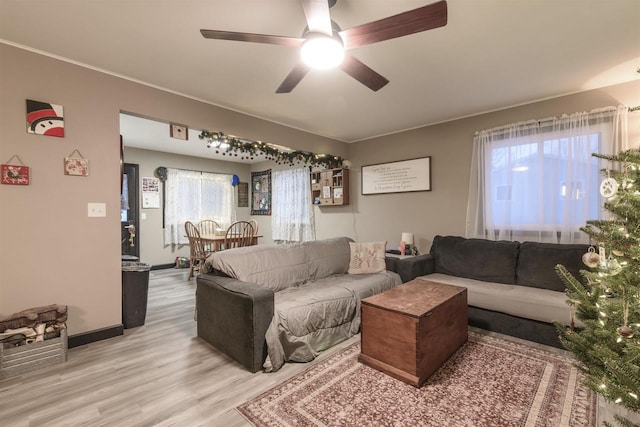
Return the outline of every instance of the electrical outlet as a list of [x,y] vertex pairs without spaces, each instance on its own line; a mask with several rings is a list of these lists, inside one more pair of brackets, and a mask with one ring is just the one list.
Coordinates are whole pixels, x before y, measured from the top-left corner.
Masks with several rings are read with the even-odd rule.
[[106,217],[106,203],[88,203],[88,217]]

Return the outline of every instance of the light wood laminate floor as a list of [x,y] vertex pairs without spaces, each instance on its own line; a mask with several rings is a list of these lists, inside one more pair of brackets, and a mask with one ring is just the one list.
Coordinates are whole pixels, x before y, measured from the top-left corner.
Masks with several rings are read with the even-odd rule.
[[[151,271],[147,317],[144,326],[125,330],[124,335],[69,350],[67,362],[20,376],[0,381],[0,426],[244,426],[251,425],[233,408],[307,368],[310,364],[287,364],[277,373],[250,373],[196,336],[196,323],[194,319],[195,279],[187,280],[188,269]],[[359,335],[323,353],[317,360],[321,360],[359,339]]]

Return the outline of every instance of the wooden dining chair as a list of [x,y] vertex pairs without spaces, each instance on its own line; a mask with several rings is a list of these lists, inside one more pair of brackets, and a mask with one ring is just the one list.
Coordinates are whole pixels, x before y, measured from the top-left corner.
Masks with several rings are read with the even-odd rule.
[[200,272],[205,261],[211,252],[207,251],[203,242],[200,237],[200,233],[196,225],[189,221],[185,222],[185,230],[189,241],[190,251],[190,269],[188,279],[190,280],[194,275],[194,270]]
[[[220,228],[220,225],[216,221],[208,219],[198,221],[197,226],[198,230],[201,236],[203,235],[207,235],[211,236],[215,235],[216,229]],[[213,243],[204,243],[205,250],[209,252],[213,252],[215,248],[214,247]]]
[[247,221],[236,221],[228,228],[225,236],[224,245],[224,250],[238,247],[249,246],[253,244],[255,240],[255,234],[254,229],[251,223]]
[[199,231],[201,235],[206,234],[210,235],[214,235],[217,228],[220,228],[220,226],[216,221],[209,219],[205,219],[200,221],[197,223],[198,232]]
[[253,219],[252,219],[248,221],[253,226],[254,230],[254,235],[257,235],[258,233],[258,225],[257,220]]

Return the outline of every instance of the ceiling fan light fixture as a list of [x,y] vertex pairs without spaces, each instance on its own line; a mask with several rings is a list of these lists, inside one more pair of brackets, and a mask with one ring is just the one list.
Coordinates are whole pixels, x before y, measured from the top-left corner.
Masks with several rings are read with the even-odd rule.
[[309,33],[301,48],[301,55],[303,62],[313,69],[325,69],[334,68],[341,64],[344,58],[344,47],[341,41],[337,38],[322,34],[317,34]]
[[437,28],[447,25],[447,0],[439,0],[421,7],[343,30],[332,20],[329,9],[337,0],[300,0],[307,24],[300,37],[295,37],[216,30],[200,29],[202,36],[206,38],[270,44],[301,48],[301,56],[277,89],[276,93],[290,93],[312,68],[322,69],[339,67],[342,71],[373,91],[377,91],[389,83],[387,79],[351,55],[346,55],[344,50],[372,44]]

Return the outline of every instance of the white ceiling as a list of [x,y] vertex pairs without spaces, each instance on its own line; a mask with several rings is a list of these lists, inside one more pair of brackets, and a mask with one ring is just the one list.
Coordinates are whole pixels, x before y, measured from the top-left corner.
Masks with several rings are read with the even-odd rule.
[[169,153],[241,163],[256,163],[265,160],[265,156],[254,156],[246,159],[243,154],[227,153],[223,150],[216,150],[212,148],[207,148],[207,141],[199,138],[201,130],[193,129],[188,129],[188,140],[182,140],[170,137],[170,124],[146,118],[125,114],[120,114],[120,132],[125,146]]
[[[389,85],[374,93],[339,70],[311,71],[289,95],[274,92],[297,60],[296,48],[253,43],[203,39],[199,29],[216,29],[300,37],[306,21],[299,0],[122,0],[0,0],[0,41],[27,48],[309,132],[349,142],[582,91],[638,79],[640,63],[640,0],[448,0],[448,23],[445,27],[354,49],[350,53],[390,80]],[[331,10],[332,19],[345,29],[429,4],[431,0],[339,0]]]

